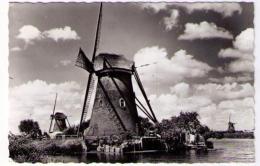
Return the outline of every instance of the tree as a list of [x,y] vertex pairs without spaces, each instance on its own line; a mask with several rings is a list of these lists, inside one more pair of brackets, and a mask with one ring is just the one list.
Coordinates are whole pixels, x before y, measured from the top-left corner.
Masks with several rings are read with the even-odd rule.
[[42,134],[41,130],[37,121],[33,121],[32,119],[25,119],[27,120],[22,120],[19,125],[18,127],[21,133],[22,132],[26,134],[26,135],[30,135],[32,138],[36,138],[42,135]]
[[142,135],[144,134],[151,129],[154,125],[150,122],[148,118],[146,118],[139,116],[139,119],[140,127]]
[[203,126],[198,119],[199,114],[196,112],[181,112],[179,116],[174,116],[170,118],[172,119],[164,119],[158,124],[155,126],[157,127],[160,134],[164,137],[174,137],[178,135],[184,131],[189,131],[201,134],[203,135],[209,132],[210,130],[207,126]]

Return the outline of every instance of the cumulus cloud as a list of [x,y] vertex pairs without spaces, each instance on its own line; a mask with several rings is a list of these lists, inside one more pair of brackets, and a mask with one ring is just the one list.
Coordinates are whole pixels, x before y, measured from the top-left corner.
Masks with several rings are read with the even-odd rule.
[[253,77],[250,75],[244,75],[235,77],[231,76],[227,76],[219,78],[209,78],[209,81],[216,83],[220,83],[224,84],[227,83],[242,82],[246,82],[253,81]]
[[32,25],[25,25],[19,29],[19,34],[17,36],[18,39],[22,39],[23,40],[28,44],[33,44],[33,41],[36,40],[40,40],[42,37],[43,39],[43,37],[40,30],[36,27]]
[[177,38],[180,40],[186,40],[205,39],[216,38],[229,39],[233,39],[233,35],[230,32],[223,28],[219,27],[217,27],[215,23],[209,23],[205,21],[202,22],[198,24],[194,23],[186,23],[184,33]]
[[254,72],[254,63],[251,61],[247,60],[243,60],[239,59],[240,60],[236,60],[230,63],[228,67],[228,70],[231,72],[236,73],[241,72],[245,72],[249,73],[250,72]]
[[159,48],[157,45],[152,47],[147,47],[140,50],[134,55],[134,60],[137,66],[145,64],[152,64],[142,68],[137,68],[138,72],[141,74],[142,80],[145,83],[151,84],[151,82],[156,82],[162,86],[171,84],[176,83],[185,79],[186,78],[203,77],[207,75],[212,69],[209,65],[203,62],[196,60],[194,56],[190,55],[184,50],[180,50],[176,52],[170,59],[165,48]]
[[213,11],[220,14],[224,17],[230,17],[234,15],[236,13],[241,14],[242,12],[242,8],[239,3],[226,3],[220,2],[222,3],[176,3],[173,5],[178,6],[183,8],[190,14],[196,11]]
[[190,111],[196,111],[200,108],[212,104],[212,101],[209,99],[203,96],[189,96],[184,98],[182,97],[178,97],[176,94],[172,93],[165,93],[167,94],[153,95],[149,96],[150,101],[156,116],[159,120],[166,119],[164,118],[169,118],[173,116],[178,116],[181,111],[185,112]]
[[177,96],[182,97],[186,97],[188,96],[190,92],[190,88],[189,84],[185,83],[186,82],[182,82],[177,84],[173,87],[170,87],[171,92],[176,94]]
[[173,27],[177,27],[179,16],[179,10],[175,9],[167,8],[172,5],[169,3],[141,3],[141,5],[140,5],[142,9],[146,9],[151,10],[154,14],[158,14],[161,11],[166,11],[168,14],[168,16],[163,16],[163,17],[162,21],[165,26],[165,30],[169,31],[172,30]]
[[212,101],[218,102],[222,100],[233,99],[238,99],[248,97],[253,97],[254,95],[254,87],[249,83],[241,83],[243,84],[233,83],[220,84],[212,83],[209,83],[205,84],[195,84],[194,87],[195,91],[193,92],[196,94],[210,97]]
[[226,130],[229,115],[232,114],[233,120],[238,123],[237,129],[252,129],[254,125],[253,121],[254,117],[254,105],[253,94],[254,96],[253,87],[249,84],[239,84],[235,83],[231,84],[198,84],[190,85],[186,83],[182,82],[170,88],[172,91],[158,95],[150,95],[149,97],[154,111],[159,120],[172,117],[178,115],[181,111],[186,112],[195,111],[199,113],[200,117],[200,121],[204,124],[208,125],[211,129],[222,130]]
[[218,107],[224,109],[231,109],[252,108],[253,110],[254,104],[254,99],[252,97],[248,97],[248,98],[233,100],[226,100],[219,103]]
[[235,48],[241,50],[239,51],[248,52],[252,52],[254,48],[254,29],[252,28],[247,28],[247,29],[241,32],[236,38],[234,42],[234,44],[233,42]]
[[253,53],[254,49],[254,29],[252,28],[247,28],[247,29],[243,31],[237,36],[233,42],[233,47],[231,48],[221,49],[218,55],[221,58],[233,58],[236,60],[234,60],[227,66],[226,70],[233,73],[247,73],[254,72],[254,57]]
[[36,27],[32,25],[25,25],[19,29],[19,33],[17,36],[18,39],[20,39],[24,40],[26,44],[34,44],[34,41],[48,38],[53,40],[57,42],[59,40],[64,40],[62,41],[69,40],[79,40],[80,38],[75,30],[72,30],[71,27],[67,26],[66,26],[63,28],[56,28],[48,30],[42,32]]
[[231,48],[227,48],[225,49],[221,49],[218,55],[219,55],[220,58],[236,58],[248,60],[253,60],[253,58],[252,54],[245,52],[243,52],[238,49]]
[[168,5],[167,3],[141,3],[140,6],[141,8],[146,9],[152,10],[154,13],[157,13],[162,10],[166,10]]
[[77,33],[77,32],[71,29],[71,27],[67,26],[63,27],[65,28],[56,28],[48,30],[43,32],[44,36],[47,36],[45,37],[50,38],[56,41],[57,42],[59,40],[76,40],[80,39],[80,38]]
[[51,83],[47,83],[44,81],[38,80],[34,80],[18,86],[11,88],[9,92],[9,102],[10,106],[9,115],[9,127],[11,131],[17,133],[18,129],[19,122],[24,119],[31,118],[39,122],[41,129],[47,131],[50,123],[50,115],[52,112],[56,91],[58,93],[58,97],[57,102],[56,111],[65,113],[69,117],[69,121],[72,123],[80,118],[80,110],[83,97],[83,90],[78,83],[71,81],[57,84]]
[[172,28],[177,26],[179,15],[179,11],[175,9],[172,9],[170,12],[170,16],[166,17],[163,18],[163,22],[165,26],[165,29],[168,31],[172,29]]

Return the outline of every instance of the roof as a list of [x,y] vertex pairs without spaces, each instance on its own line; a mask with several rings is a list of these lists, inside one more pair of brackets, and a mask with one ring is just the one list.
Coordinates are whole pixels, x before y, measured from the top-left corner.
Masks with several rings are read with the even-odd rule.
[[60,112],[56,112],[55,115],[55,119],[66,119],[67,118],[65,114]]
[[[94,67],[96,71],[101,70],[104,68],[104,58],[106,59],[113,69],[114,68],[120,68],[124,69],[131,70],[134,63],[133,61],[126,59],[123,55],[113,54],[106,53],[102,53],[95,57]],[[107,67],[110,67],[108,64]]]

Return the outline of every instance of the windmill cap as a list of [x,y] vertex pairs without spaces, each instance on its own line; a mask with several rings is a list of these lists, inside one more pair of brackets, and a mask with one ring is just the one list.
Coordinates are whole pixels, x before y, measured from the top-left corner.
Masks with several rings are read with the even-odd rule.
[[55,119],[66,119],[66,115],[65,114],[60,112],[56,112],[55,115]]
[[[104,68],[104,59],[106,59],[113,69],[114,68],[120,68],[124,69],[131,70],[134,63],[134,62],[125,58],[125,56],[116,54],[104,53],[102,53],[97,56],[96,56],[95,60],[94,67],[96,71],[101,70]],[[110,67],[108,64],[107,67]]]

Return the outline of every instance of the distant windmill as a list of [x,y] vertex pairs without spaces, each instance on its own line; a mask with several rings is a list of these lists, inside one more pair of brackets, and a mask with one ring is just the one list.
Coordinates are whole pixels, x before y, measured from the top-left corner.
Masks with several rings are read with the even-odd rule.
[[[52,114],[50,116],[51,120],[49,129],[49,133],[51,133],[57,131],[61,131],[61,132],[65,130],[66,128],[67,130],[67,123],[70,128],[70,124],[67,117],[64,113],[58,112],[55,113],[56,106],[57,100],[57,94],[58,96],[57,92],[56,94],[53,110]],[[54,124],[53,122],[54,120]]]
[[[155,123],[157,123],[157,121],[143,87],[140,79],[133,62],[128,60],[123,56],[114,54],[102,53],[96,56],[97,49],[98,45],[102,14],[102,2],[100,8],[95,41],[93,55],[90,61],[80,47],[76,65],[88,71],[89,73],[87,85],[83,107],[80,121],[80,125],[78,129],[78,135],[83,122],[85,121],[88,113],[91,113],[91,117],[89,126],[84,133],[84,136],[109,136],[113,134],[118,135],[125,132],[130,132],[138,134],[140,126],[138,117],[137,108],[143,112],[149,119]],[[145,107],[135,95],[132,84],[132,77],[133,75],[142,93],[148,107],[149,111]],[[147,66],[150,64],[146,64],[142,66]]]
[[232,133],[235,132],[235,125],[234,127],[235,123],[231,122],[230,118],[231,120],[231,113],[229,116],[228,128],[228,132]]

